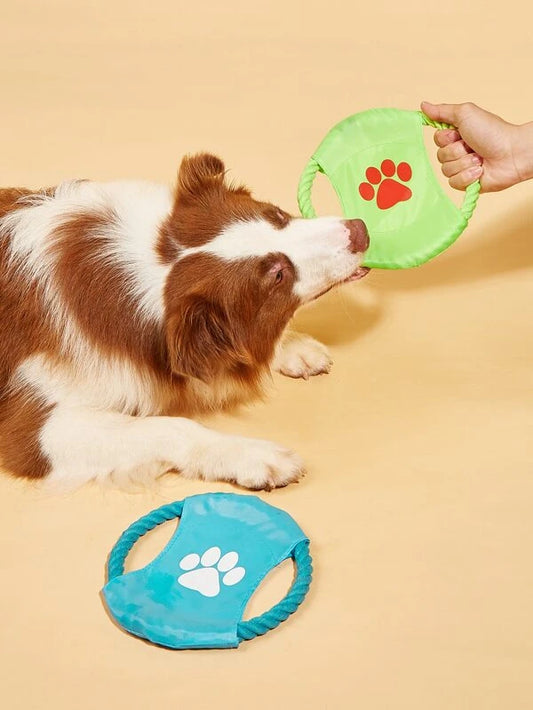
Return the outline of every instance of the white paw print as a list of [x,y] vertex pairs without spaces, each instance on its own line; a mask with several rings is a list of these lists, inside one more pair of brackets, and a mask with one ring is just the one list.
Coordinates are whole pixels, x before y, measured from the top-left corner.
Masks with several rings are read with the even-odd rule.
[[178,583],[185,587],[199,592],[205,597],[216,597],[220,591],[220,577],[223,573],[222,584],[226,586],[232,586],[241,581],[245,575],[245,569],[237,564],[239,557],[237,552],[232,551],[222,555],[219,547],[214,546],[205,551],[201,557],[195,553],[189,554],[182,558],[178,565],[186,572],[178,577]]

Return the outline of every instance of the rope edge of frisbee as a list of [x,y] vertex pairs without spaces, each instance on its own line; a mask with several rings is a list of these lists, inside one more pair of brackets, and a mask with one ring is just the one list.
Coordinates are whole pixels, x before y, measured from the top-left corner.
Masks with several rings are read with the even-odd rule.
[[[264,634],[278,626],[298,609],[308,592],[312,579],[312,559],[309,552],[309,541],[301,541],[294,548],[291,555],[296,567],[296,572],[294,580],[286,596],[269,610],[258,616],[246,621],[240,621],[237,626],[237,634],[240,640],[249,640]],[[180,517],[182,513],[184,500],[164,505],[152,511],[131,524],[121,535],[110,552],[107,565],[107,574],[108,582],[124,573],[124,566],[127,556],[136,542],[144,535],[162,523]]]

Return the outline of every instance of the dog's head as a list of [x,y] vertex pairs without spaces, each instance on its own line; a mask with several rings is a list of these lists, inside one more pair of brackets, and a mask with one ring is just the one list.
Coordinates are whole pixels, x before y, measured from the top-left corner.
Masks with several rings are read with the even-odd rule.
[[223,374],[243,375],[269,363],[277,341],[297,308],[328,291],[335,285],[360,278],[368,271],[360,265],[370,242],[363,221],[329,217],[310,219],[294,218],[273,204],[257,201],[245,187],[227,184],[223,162],[213,155],[202,154],[183,159],[179,172],[173,209],[161,232],[160,251],[162,259],[173,263],[166,289],[167,340],[172,370],[176,373],[209,381]]

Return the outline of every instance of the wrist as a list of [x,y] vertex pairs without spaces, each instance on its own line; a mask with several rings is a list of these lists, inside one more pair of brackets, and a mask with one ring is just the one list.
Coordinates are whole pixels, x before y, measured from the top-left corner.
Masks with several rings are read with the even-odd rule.
[[533,121],[525,124],[517,126],[514,132],[512,148],[513,160],[515,165],[518,178],[517,182],[522,182],[527,180],[533,178]]

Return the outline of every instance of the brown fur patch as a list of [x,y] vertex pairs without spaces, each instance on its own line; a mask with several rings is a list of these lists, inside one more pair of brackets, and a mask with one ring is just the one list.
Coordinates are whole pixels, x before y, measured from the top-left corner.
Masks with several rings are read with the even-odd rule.
[[17,203],[22,198],[27,197],[33,193],[31,190],[23,188],[7,188],[3,189],[0,189],[0,218],[4,216],[9,212],[15,209],[22,207],[23,205]]
[[[167,339],[173,370],[177,373],[194,377],[208,382],[221,376],[231,376],[254,387],[261,373],[269,364],[277,341],[297,306],[298,300],[291,291],[295,276],[291,262],[282,253],[227,262],[213,255],[200,253],[188,256],[178,262],[169,276],[166,293],[167,317]],[[275,277],[279,270],[284,270],[285,278],[278,284]]]
[[114,243],[111,235],[116,218],[112,210],[83,211],[73,215],[54,230],[52,235],[56,257],[55,274],[64,303],[89,341],[105,355],[116,355],[128,358],[133,364],[147,366],[157,371],[168,370],[164,347],[163,330],[156,322],[149,323],[140,312],[132,283],[133,278],[117,260],[110,257]]
[[8,212],[25,207],[26,205],[20,202],[20,200],[33,195],[43,195],[52,196],[55,191],[55,187],[45,188],[37,191],[25,188],[0,188],[0,218],[6,215]]
[[[3,325],[0,341],[0,455],[2,467],[17,476],[32,478],[41,478],[50,470],[49,462],[41,451],[38,439],[39,431],[51,409],[39,399],[30,396],[27,391],[10,391],[9,386],[10,377],[21,362],[36,351],[45,352],[54,350],[57,346],[57,337],[48,325],[41,296],[35,283],[30,282],[18,272],[16,265],[8,262],[9,235],[5,235],[0,241],[0,321]],[[0,189],[0,217],[24,206],[17,201],[36,192],[20,188]],[[47,190],[45,194],[52,194],[52,190]]]
[[50,463],[47,458],[42,452],[39,441],[39,433],[52,407],[47,405],[38,398],[31,396],[26,390],[12,393],[0,398],[0,441],[1,463],[4,468],[15,476],[31,478],[43,478],[50,470]]
[[[36,284],[29,281],[18,271],[17,266],[8,260],[9,246],[9,235],[5,235],[0,241],[0,321],[3,325],[0,341],[0,400],[11,375],[20,362],[36,351],[50,351],[57,347],[58,338],[49,326],[40,293]],[[23,206],[17,203],[20,198],[35,194],[32,190],[16,189],[0,190],[0,217]]]

